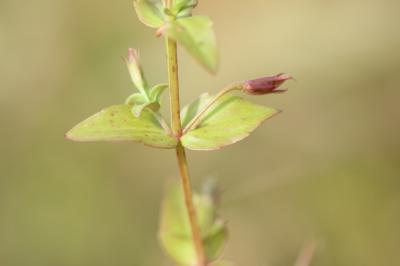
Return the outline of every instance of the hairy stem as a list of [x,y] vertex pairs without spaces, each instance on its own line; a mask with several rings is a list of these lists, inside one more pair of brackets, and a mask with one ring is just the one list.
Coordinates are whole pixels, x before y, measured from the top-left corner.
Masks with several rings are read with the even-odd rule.
[[221,90],[205,107],[193,118],[185,128],[183,131],[183,135],[184,134],[191,130],[196,128],[199,124],[201,122],[201,118],[217,101],[223,96],[232,91],[239,90],[243,89],[241,84],[233,84]]
[[[197,266],[207,266],[207,261],[205,255],[201,234],[197,219],[196,210],[194,206],[190,181],[187,160],[185,150],[181,143],[179,142],[176,149],[176,153],[181,177],[182,188],[184,193],[185,202],[192,232],[192,236],[197,256]],[[168,72],[170,96],[171,120],[173,134],[179,139],[182,135],[182,131],[180,115],[179,82],[178,75],[177,48],[177,43],[173,40],[167,37],[166,42],[168,62]],[[169,8],[172,4],[172,0],[166,1]]]

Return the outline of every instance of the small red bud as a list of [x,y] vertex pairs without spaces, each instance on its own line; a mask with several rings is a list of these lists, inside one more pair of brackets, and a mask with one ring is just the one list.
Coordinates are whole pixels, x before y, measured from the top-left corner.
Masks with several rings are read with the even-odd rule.
[[270,77],[264,77],[244,82],[243,87],[244,92],[254,95],[260,95],[272,93],[281,93],[287,91],[283,89],[279,90],[277,89],[287,80],[293,79],[292,78],[292,77],[286,74],[278,74],[278,75]]

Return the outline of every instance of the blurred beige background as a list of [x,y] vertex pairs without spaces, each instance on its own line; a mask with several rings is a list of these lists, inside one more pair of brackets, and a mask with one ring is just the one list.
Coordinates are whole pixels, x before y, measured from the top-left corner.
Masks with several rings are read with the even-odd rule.
[[[400,266],[400,143],[399,138],[400,2],[387,0],[312,0],[300,1],[288,0],[210,1],[202,0],[195,13],[209,15],[214,20],[221,53],[220,70],[218,76],[209,76],[183,51],[181,55],[182,103],[186,103],[204,91],[214,92],[233,81],[286,72],[294,76],[298,81],[288,83],[289,92],[282,95],[253,98],[257,102],[283,109],[283,113],[266,123],[250,137],[238,144],[216,152],[189,152],[193,182],[197,187],[209,177],[217,178],[224,189],[221,215],[228,220],[231,238],[223,256],[241,266],[293,266],[298,252],[308,241],[315,239],[318,244],[314,266]],[[158,210],[166,179],[178,173],[173,151],[150,149],[142,145],[84,144],[68,142],[62,137],[67,130],[82,119],[108,105],[122,102],[133,90],[122,58],[129,47],[139,47],[148,78],[153,83],[166,81],[165,56],[162,41],[155,38],[152,30],[139,23],[129,0],[116,1],[94,0],[23,1],[0,0],[0,148],[0,266],[141,266],[172,265],[157,243]]]

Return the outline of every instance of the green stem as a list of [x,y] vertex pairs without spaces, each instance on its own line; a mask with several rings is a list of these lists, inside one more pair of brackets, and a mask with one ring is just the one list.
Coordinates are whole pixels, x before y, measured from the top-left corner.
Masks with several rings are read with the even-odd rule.
[[207,260],[204,251],[203,243],[200,230],[198,223],[196,211],[195,207],[193,203],[193,199],[190,181],[187,161],[186,154],[185,150],[181,143],[179,143],[176,149],[176,151],[180,173],[181,175],[181,181],[184,194],[184,197],[192,233],[192,237],[197,256],[197,266],[207,266]]
[[[192,232],[192,237],[197,256],[197,266],[206,266],[207,262],[204,250],[200,229],[198,223],[196,211],[193,201],[192,193],[189,175],[188,166],[185,150],[181,143],[179,142],[176,148],[177,159],[181,177],[182,188],[184,193],[185,202]],[[168,72],[169,82],[170,98],[171,120],[173,134],[178,138],[180,138],[182,134],[182,129],[180,115],[179,87],[177,53],[177,44],[173,39],[167,38],[166,42],[168,62]],[[172,0],[166,2],[169,8],[172,4]]]
[[177,138],[181,138],[182,132],[180,114],[180,108],[179,85],[178,69],[177,54],[177,46],[176,42],[172,39],[166,37],[166,41],[168,64],[168,72],[169,82],[170,100],[171,122],[173,132]]
[[232,91],[239,90],[243,89],[241,84],[234,84],[225,88],[218,93],[202,110],[190,121],[188,125],[184,128],[183,133],[184,134],[191,130],[196,128],[199,124],[201,122],[201,118],[217,101],[223,96]]

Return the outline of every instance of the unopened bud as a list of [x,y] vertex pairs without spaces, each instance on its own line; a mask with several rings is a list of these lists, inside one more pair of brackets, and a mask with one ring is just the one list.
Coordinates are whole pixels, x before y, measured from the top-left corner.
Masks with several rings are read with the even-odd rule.
[[129,71],[132,81],[139,90],[145,87],[145,82],[139,60],[139,55],[136,49],[129,48],[128,53],[128,57],[126,61]]
[[272,93],[281,93],[287,91],[283,89],[278,90],[279,87],[287,80],[293,79],[292,78],[292,77],[286,74],[278,74],[278,75],[270,77],[264,77],[252,80],[247,81],[243,83],[243,91],[249,94],[256,95],[260,95]]

